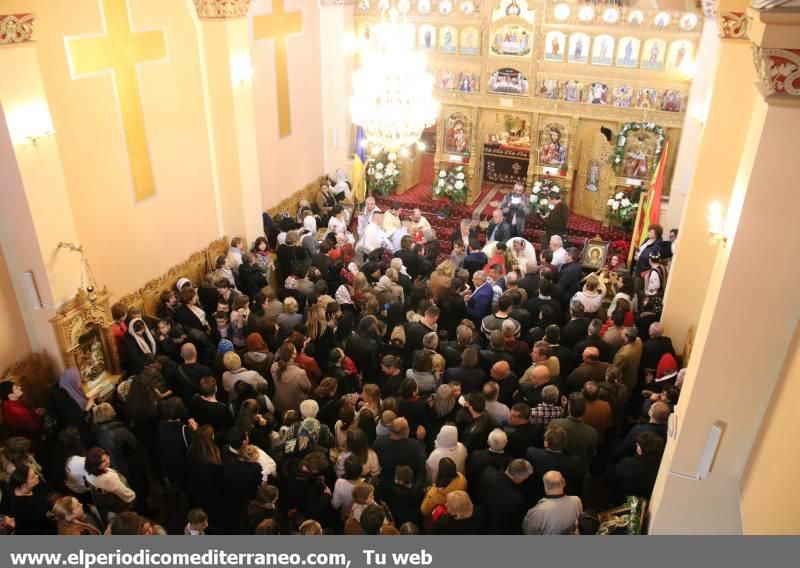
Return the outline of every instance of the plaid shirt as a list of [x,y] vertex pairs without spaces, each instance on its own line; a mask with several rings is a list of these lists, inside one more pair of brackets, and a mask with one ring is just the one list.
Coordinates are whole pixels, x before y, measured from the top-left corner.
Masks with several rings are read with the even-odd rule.
[[532,423],[539,424],[546,426],[552,419],[558,419],[563,417],[563,410],[561,406],[553,404],[549,404],[542,402],[534,408],[531,412],[530,420]]

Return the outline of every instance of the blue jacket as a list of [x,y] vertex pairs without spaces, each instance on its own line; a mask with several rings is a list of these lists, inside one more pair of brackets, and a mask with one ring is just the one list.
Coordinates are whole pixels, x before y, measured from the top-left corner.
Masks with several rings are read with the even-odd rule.
[[491,284],[485,283],[474,292],[467,303],[467,311],[470,318],[476,325],[479,329],[483,318],[491,313],[493,298],[493,290]]

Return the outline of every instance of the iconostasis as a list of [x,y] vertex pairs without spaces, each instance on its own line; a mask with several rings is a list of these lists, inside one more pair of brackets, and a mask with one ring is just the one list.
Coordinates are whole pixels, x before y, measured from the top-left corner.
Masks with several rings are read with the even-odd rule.
[[[535,180],[547,176],[569,191],[569,200],[574,212],[602,220],[608,196],[620,187],[647,186],[665,139],[670,140],[665,188],[668,192],[702,27],[701,14],[570,0],[393,0],[392,4],[413,28],[418,49],[426,53],[441,111],[437,127],[435,160],[437,169],[451,163],[466,165],[472,199],[479,195],[482,183],[508,184],[524,180],[528,189]],[[362,39],[369,39],[371,29],[391,6],[388,0],[359,0],[355,11],[356,31]],[[633,125],[618,151],[618,134],[629,124]]]

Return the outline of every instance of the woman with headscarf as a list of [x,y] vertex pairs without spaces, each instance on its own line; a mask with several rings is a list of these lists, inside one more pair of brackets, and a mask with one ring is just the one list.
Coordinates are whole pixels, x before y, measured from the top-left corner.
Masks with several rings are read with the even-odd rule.
[[458,431],[455,425],[443,425],[435,440],[434,449],[429,456],[426,462],[427,479],[430,484],[437,478],[440,460],[444,458],[449,458],[455,463],[457,472],[464,473],[467,456],[467,452],[466,448],[462,443],[458,441]]
[[344,170],[340,168],[336,172],[336,182],[332,189],[332,191],[337,201],[349,201],[351,198],[351,187],[349,182],[347,182]]
[[396,302],[403,303],[403,292],[402,287],[393,283],[388,275],[382,275],[379,279],[377,284],[374,289],[378,301],[381,306],[387,306]]
[[155,339],[147,326],[140,316],[129,321],[128,332],[124,340],[124,347],[126,355],[127,367],[128,373],[134,375],[139,373],[147,363],[147,359],[156,357],[157,351],[157,347]]
[[61,374],[58,384],[52,391],[52,399],[57,421],[60,429],[71,427],[77,428],[80,433],[81,440],[87,445],[91,443],[91,436],[88,424],[89,413],[95,405],[94,397],[88,398],[85,393],[79,371],[76,367],[69,367]]
[[268,347],[259,333],[253,332],[248,335],[246,339],[246,351],[242,358],[243,365],[246,369],[258,372],[263,377],[269,377],[269,372],[272,362],[272,355]]

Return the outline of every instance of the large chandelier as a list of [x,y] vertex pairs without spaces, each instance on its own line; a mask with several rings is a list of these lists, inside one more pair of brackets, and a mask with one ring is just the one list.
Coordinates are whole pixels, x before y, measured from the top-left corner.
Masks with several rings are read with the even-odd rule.
[[364,39],[359,53],[360,67],[353,75],[353,95],[350,102],[351,115],[354,123],[362,127],[367,141],[372,146],[388,152],[404,151],[408,146],[417,143],[423,130],[436,122],[440,105],[433,98],[433,75],[426,69],[426,56],[415,49],[415,28],[400,17],[395,7],[382,14],[381,22],[372,27],[369,38]]

